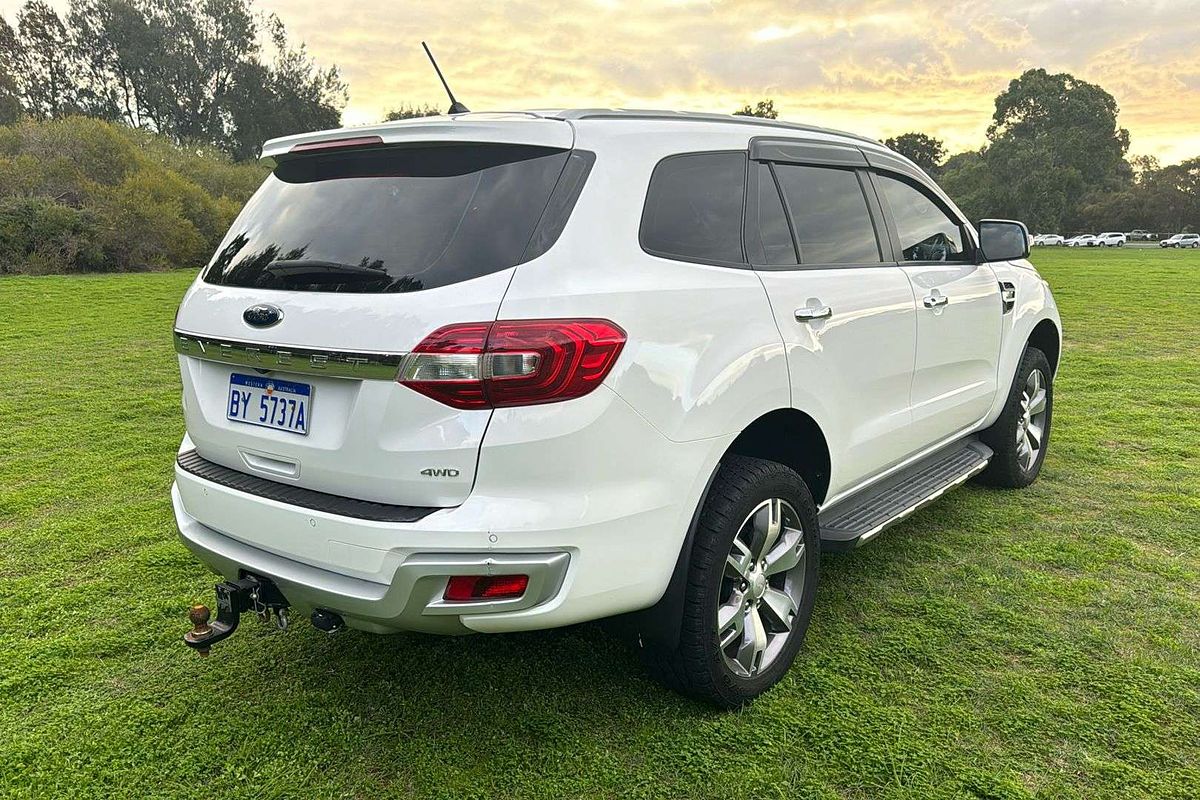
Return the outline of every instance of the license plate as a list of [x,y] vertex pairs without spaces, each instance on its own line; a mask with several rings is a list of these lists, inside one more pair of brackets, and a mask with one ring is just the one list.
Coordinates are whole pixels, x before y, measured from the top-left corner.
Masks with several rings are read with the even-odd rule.
[[253,376],[234,373],[230,375],[227,408],[227,419],[238,422],[304,435],[309,431],[312,394],[312,386],[308,384],[258,376]]

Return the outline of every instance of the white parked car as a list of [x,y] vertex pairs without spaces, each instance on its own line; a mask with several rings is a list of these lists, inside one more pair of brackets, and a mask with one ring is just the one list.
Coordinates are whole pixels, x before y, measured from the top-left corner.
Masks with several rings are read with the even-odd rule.
[[1167,239],[1159,241],[1160,247],[1185,248],[1200,248],[1200,234],[1191,233],[1185,234],[1175,234]]
[[1063,236],[1056,234],[1040,234],[1034,238],[1033,245],[1046,246],[1062,246],[1065,241]]
[[[220,575],[216,620],[205,606],[192,607],[188,644],[203,652],[233,632],[245,611],[282,622],[303,611],[319,629],[458,634],[542,629],[616,616],[638,638],[653,670],[670,686],[729,708],[748,702],[785,675],[809,626],[822,551],[853,549],[972,476],[995,486],[1024,487],[1037,477],[1047,452],[1061,325],[1050,289],[1027,260],[1027,233],[1020,223],[984,220],[976,229],[921,169],[873,140],[811,127],[729,116],[589,110],[439,117],[286,137],[264,145],[273,169],[179,306],[174,336],[183,382],[186,435],[178,451],[172,499],[181,539]],[[1014,508],[1013,531],[1026,524]]]
[[1099,242],[1096,236],[1092,235],[1079,235],[1066,240],[1065,245],[1069,247],[1089,247],[1098,246]]
[[1117,232],[1106,232],[1098,234],[1096,237],[1097,246],[1122,247],[1127,242],[1127,237],[1125,233]]

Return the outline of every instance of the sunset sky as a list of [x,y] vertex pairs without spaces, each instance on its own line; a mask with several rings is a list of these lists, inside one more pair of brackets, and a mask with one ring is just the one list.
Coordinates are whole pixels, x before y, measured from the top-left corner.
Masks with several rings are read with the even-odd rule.
[[[491,2],[397,0],[259,0],[260,8],[278,13],[295,39],[303,39],[321,64],[338,63],[351,88],[346,124],[372,122],[400,103],[447,103],[418,43],[428,39],[459,98],[475,111],[570,106],[652,107],[726,112],[764,97],[773,97],[782,118],[837,127],[880,138],[912,129],[943,138],[952,151],[981,146],[995,95],[1025,68],[1042,66],[1100,84],[1115,96],[1121,108],[1120,123],[1132,132],[1132,154],[1154,154],[1167,162],[1200,155],[1200,0],[1149,0],[1145,2],[1016,0],[1003,4],[976,0],[894,3],[871,0],[784,2],[777,0],[694,2],[690,0],[495,0]],[[0,0],[0,11],[12,22],[20,0]]]

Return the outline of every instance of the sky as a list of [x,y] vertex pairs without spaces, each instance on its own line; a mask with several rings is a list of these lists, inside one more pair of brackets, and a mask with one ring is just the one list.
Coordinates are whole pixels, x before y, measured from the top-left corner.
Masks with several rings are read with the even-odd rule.
[[[1132,132],[1131,154],[1157,156],[1165,163],[1200,155],[1200,0],[1010,0],[924,0],[902,3],[879,0],[641,0],[492,0],[483,3],[460,0],[258,0],[257,7],[280,15],[293,40],[303,40],[321,65],[338,64],[351,90],[343,121],[350,125],[374,122],[400,103],[448,105],[419,45],[427,39],[459,99],[474,110],[604,106],[729,112],[763,98],[773,98],[781,119],[831,126],[878,138],[916,130],[943,138],[951,152],[982,146],[996,95],[1026,68],[1044,67],[1099,84],[1115,96],[1121,109],[1120,123]],[[21,0],[0,0],[0,11],[12,22]]]

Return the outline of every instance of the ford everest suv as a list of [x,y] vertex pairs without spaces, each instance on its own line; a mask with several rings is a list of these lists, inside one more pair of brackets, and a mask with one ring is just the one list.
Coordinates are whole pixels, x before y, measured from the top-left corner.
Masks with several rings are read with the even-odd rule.
[[308,614],[318,628],[445,633],[526,631],[614,617],[639,641],[651,669],[672,687],[729,708],[746,703],[782,678],[798,651],[811,617],[821,552],[855,548],[968,478],[1003,487],[1023,487],[1036,479],[1047,452],[1061,325],[1048,285],[1028,262],[1028,234],[1021,223],[991,220],[973,226],[925,172],[875,141],[812,127],[749,118],[660,112],[576,110],[456,115],[275,139],[263,151],[274,168],[181,302],[175,327],[187,433],[178,452],[172,497],[181,539],[219,575],[217,617],[195,605],[187,643],[202,652],[235,630],[242,612]]

